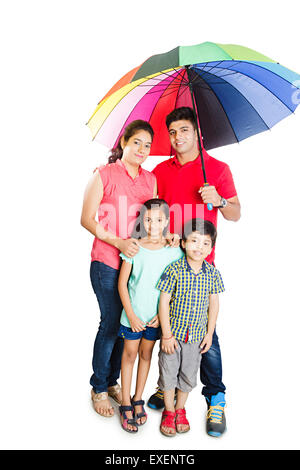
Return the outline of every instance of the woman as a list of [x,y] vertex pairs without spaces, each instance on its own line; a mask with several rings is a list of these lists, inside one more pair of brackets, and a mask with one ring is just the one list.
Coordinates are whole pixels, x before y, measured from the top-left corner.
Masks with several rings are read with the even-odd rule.
[[[101,415],[107,417],[113,416],[114,410],[107,396],[113,397],[120,405],[122,398],[121,389],[117,382],[120,373],[123,339],[118,337],[122,307],[121,301],[118,293],[118,281],[120,262],[120,252],[129,257],[133,257],[139,250],[138,242],[130,237],[139,208],[147,200],[157,195],[156,176],[140,167],[149,155],[154,133],[150,124],[144,121],[138,120],[128,125],[119,141],[117,148],[113,150],[107,165],[98,169],[93,176],[87,187],[84,198],[81,220],[81,224],[95,236],[92,252],[92,259],[90,272],[92,285],[98,301],[101,313],[101,321],[94,345],[93,360],[93,374],[90,381],[92,388],[92,399],[95,411]],[[95,218],[98,211],[98,223]]]

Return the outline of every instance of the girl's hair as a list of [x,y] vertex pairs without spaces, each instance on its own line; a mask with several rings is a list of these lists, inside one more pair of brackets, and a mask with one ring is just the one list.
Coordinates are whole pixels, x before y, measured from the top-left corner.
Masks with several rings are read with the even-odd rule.
[[121,140],[123,136],[126,143],[128,140],[140,130],[145,130],[151,135],[152,141],[154,136],[154,132],[151,126],[147,121],[140,120],[136,120],[127,125],[115,148],[111,149],[111,153],[108,159],[108,164],[116,162],[116,160],[121,159],[123,154],[123,150],[121,146]]
[[[162,209],[167,219],[170,217],[169,207],[166,201],[162,199],[155,198],[148,200],[142,205],[139,214],[136,220],[134,228],[132,234],[132,238],[141,239],[148,235],[144,226],[144,216],[147,210],[158,209]],[[168,223],[163,232],[164,237],[167,234],[169,223]]]

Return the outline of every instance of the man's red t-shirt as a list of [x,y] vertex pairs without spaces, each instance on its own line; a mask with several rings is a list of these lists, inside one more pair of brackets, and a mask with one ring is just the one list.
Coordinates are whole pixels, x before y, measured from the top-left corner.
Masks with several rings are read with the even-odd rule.
[[[153,172],[156,176],[158,188],[158,196],[166,201],[170,208],[170,232],[175,233],[182,234],[182,228],[184,223],[191,219],[196,217],[211,221],[217,227],[217,219],[218,209],[214,207],[212,211],[207,210],[207,205],[203,203],[199,190],[204,183],[200,154],[195,160],[182,165],[179,162],[176,156],[159,164],[154,168]],[[218,194],[226,199],[232,198],[237,195],[234,183],[230,169],[227,164],[212,157],[203,149],[203,155],[207,180],[209,184],[215,186]],[[213,249],[211,254],[206,259],[209,263],[213,263],[215,256],[215,249]]]

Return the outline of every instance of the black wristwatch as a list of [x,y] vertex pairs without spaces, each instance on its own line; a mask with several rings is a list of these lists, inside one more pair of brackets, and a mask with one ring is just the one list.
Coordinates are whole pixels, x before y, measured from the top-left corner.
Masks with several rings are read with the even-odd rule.
[[218,206],[216,207],[221,209],[226,207],[228,203],[228,202],[225,198],[221,197],[221,204]]

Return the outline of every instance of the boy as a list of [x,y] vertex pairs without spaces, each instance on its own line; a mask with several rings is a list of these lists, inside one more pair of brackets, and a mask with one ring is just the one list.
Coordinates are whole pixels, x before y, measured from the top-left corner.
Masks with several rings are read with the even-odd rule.
[[[165,269],[156,287],[160,290],[159,315],[162,332],[161,349],[159,355],[159,368],[160,374],[158,385],[164,392],[164,400],[165,408],[163,412],[160,429],[163,434],[170,437],[175,436],[176,432],[181,433],[189,431],[189,424],[184,407],[189,393],[197,384],[197,375],[202,354],[209,350],[215,328],[219,308],[218,293],[225,291],[220,272],[204,259],[212,252],[216,238],[216,229],[211,222],[200,219],[193,219],[185,224],[182,239],[182,247],[186,255],[178,261],[172,263]],[[174,405],[175,387],[177,391],[176,405]]]

